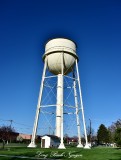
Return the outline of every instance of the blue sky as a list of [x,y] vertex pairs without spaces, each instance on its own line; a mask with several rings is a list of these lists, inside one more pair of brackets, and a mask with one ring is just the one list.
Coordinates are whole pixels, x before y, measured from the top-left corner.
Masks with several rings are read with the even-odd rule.
[[78,44],[77,53],[80,59],[79,64],[81,82],[85,114],[87,125],[89,124],[89,117],[92,121],[92,127],[96,130],[101,123],[105,124],[107,127],[113,122],[120,118],[121,118],[121,113],[120,109],[121,105],[121,0],[77,0],[73,1],[65,0],[58,1],[24,0],[1,0],[0,3],[0,120],[0,125],[11,123],[3,120],[14,120],[13,126],[18,132],[31,133],[35,114],[43,67],[42,56],[44,52],[44,45],[48,39],[58,37],[66,37],[73,40]]

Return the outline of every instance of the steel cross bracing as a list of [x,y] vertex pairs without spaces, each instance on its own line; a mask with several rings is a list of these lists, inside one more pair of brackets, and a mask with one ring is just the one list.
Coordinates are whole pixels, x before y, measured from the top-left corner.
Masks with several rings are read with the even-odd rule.
[[[42,80],[40,88],[40,93],[39,95],[37,108],[35,122],[34,124],[32,138],[30,146],[36,146],[35,143],[35,136],[37,131],[38,121],[40,109],[41,107],[41,111],[45,118],[51,128],[53,128],[53,127],[47,117],[46,114],[51,115],[52,115],[51,119],[54,118],[55,112],[44,111],[43,109],[46,108],[57,107],[57,105],[62,105],[61,110],[61,111],[63,114],[61,116],[61,143],[63,146],[63,115],[68,115],[70,118],[71,120],[71,115],[75,115],[78,117],[77,120],[78,133],[79,143],[81,144],[80,138],[81,140],[80,133],[80,128],[79,117],[79,113],[82,112],[82,116],[84,128],[84,132],[86,141],[86,146],[87,144],[87,139],[86,126],[85,122],[83,104],[82,99],[80,82],[79,75],[77,60],[76,61],[75,65],[75,69],[74,71],[74,66],[70,66],[65,72],[64,74],[63,69],[63,64],[64,66],[63,58],[63,54],[65,53],[61,53],[60,52],[62,69],[61,74],[62,78],[65,80],[65,84],[68,86],[63,86],[64,89],[70,89],[70,91],[68,95],[63,102],[63,104],[56,104],[57,100],[57,97],[56,92],[52,91],[57,88],[57,80],[52,83],[51,84],[46,80],[50,80],[52,82],[53,79],[55,78],[57,79],[58,77],[58,75],[47,75],[47,64],[48,66],[47,56],[45,59],[45,63],[43,73]],[[79,93],[75,93],[78,94],[79,94],[80,99],[79,100],[75,98],[76,100],[75,105],[72,105],[69,101],[71,95],[72,93],[74,97],[76,97],[74,91],[74,83],[70,85],[69,81],[66,80],[69,79],[73,82],[75,82],[75,85],[77,85],[79,89]],[[74,76],[65,75],[65,74],[71,67],[72,70],[72,74],[73,72]],[[52,100],[50,96],[50,93],[54,97],[56,102],[52,104],[50,101],[52,102]],[[43,88],[46,92],[46,94],[44,98],[42,100],[42,96]],[[71,111],[70,113],[68,109],[67,111],[67,107],[71,109],[75,109],[75,111]],[[69,125],[73,127],[74,123],[74,122]],[[49,88],[50,89],[49,91],[45,88]],[[56,67],[54,65],[54,67],[56,71]],[[58,63],[58,62],[59,61],[55,62]]]
[[[71,115],[77,114],[76,112],[70,112],[65,108],[67,107],[71,108],[75,108],[76,110],[76,107],[71,105],[72,104],[66,104],[67,101],[68,103],[68,101],[70,97],[68,97],[72,94],[70,93],[73,93],[74,86],[70,85],[67,80],[66,78],[65,80],[67,84],[67,87],[64,87],[70,89],[69,95],[67,96],[64,102],[64,107],[66,112],[62,113],[64,114]],[[51,85],[46,82],[47,85],[44,84],[44,86],[51,88],[50,92],[47,93],[49,94],[45,96],[48,97],[51,91],[52,91],[55,97],[56,97],[55,93],[53,92],[53,88],[56,86],[49,86]],[[48,107],[56,106],[56,104],[51,104],[53,105],[41,105],[41,108]],[[71,130],[75,124],[74,119],[73,117],[73,123],[71,123],[70,128],[71,129],[68,128],[67,130]],[[43,114],[56,114],[54,112],[50,112],[42,111]],[[69,78],[73,80],[76,80],[77,82],[77,78],[73,78],[69,76],[63,76]],[[55,77],[58,77],[56,76],[49,76],[47,77],[46,75],[46,78],[51,78],[51,79]],[[79,115],[79,112],[82,110],[80,109],[79,108],[78,113]],[[69,117],[70,121],[72,120],[71,116]],[[48,119],[47,121],[49,122]],[[46,101],[46,98],[45,99]],[[52,128],[52,125],[51,126]]]

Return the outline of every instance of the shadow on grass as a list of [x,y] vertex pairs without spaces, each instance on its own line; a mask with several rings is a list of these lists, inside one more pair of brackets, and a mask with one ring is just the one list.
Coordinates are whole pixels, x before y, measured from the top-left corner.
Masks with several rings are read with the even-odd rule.
[[118,147],[114,149],[119,150],[121,149],[121,147]]
[[121,160],[121,158],[117,158],[115,159],[108,159],[111,160]]
[[[114,153],[114,155],[118,158],[111,158],[108,160],[121,160],[121,153]],[[120,147],[120,149],[121,149],[121,148]]]
[[9,148],[0,148],[0,151],[9,151],[11,149]]

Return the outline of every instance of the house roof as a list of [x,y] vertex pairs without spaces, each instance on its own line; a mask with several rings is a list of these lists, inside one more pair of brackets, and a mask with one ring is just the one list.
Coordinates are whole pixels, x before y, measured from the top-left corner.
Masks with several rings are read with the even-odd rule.
[[54,135],[45,135],[41,137],[47,136],[54,140],[60,140],[60,138]]
[[52,135],[46,135],[52,138],[60,139],[58,136]]

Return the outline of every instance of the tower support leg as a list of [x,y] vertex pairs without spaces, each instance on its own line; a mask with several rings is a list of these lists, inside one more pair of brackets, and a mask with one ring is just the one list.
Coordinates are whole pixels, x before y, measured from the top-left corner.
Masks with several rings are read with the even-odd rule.
[[76,83],[75,78],[73,84],[74,84],[73,88],[74,86],[74,96],[75,100],[76,114],[77,127],[78,139],[78,143],[77,147],[79,148],[83,148],[83,146],[81,142],[81,138],[80,127],[79,112],[78,105],[77,93],[76,88]]
[[33,129],[31,141],[31,143],[27,146],[33,148],[37,147],[37,146],[35,142],[36,135],[38,124],[40,110],[40,106],[42,97],[43,89],[44,79],[46,71],[47,65],[47,60],[46,62],[47,57],[45,60],[44,70],[43,68],[43,70],[42,79],[40,87],[40,91],[39,94],[37,107],[36,112],[34,124]]
[[82,117],[84,129],[85,139],[86,143],[84,148],[86,149],[90,149],[90,147],[87,139],[87,135],[86,126],[84,114],[84,110],[83,106],[82,95],[80,82],[79,73],[77,61],[76,59],[76,66],[77,76],[79,89],[80,99],[81,105]]
[[61,74],[58,75],[58,79],[57,94],[57,104],[56,108],[57,106],[56,111],[56,136],[60,137],[61,138],[61,142],[58,148],[61,149],[65,149],[65,147],[63,141],[63,75]]
[[63,105],[62,107],[63,103],[63,78],[61,74],[60,73],[57,77],[57,97],[56,112],[56,136],[61,138],[61,127],[62,113],[62,109]]
[[65,149],[64,143],[63,140],[63,106],[64,108],[63,99],[63,84],[64,70],[64,64],[63,57],[64,59],[64,54],[62,51],[61,58],[61,74],[58,75],[58,82],[57,97],[57,103],[59,107],[59,104],[61,108],[59,108],[59,112],[61,113],[61,118],[59,123],[61,124],[60,131],[59,132],[61,137],[59,138],[61,138],[61,142],[58,148],[59,149]]

